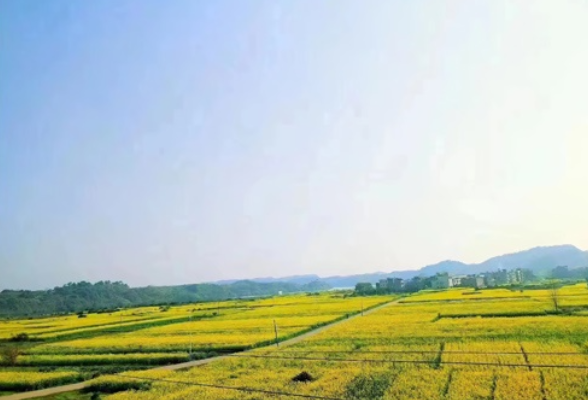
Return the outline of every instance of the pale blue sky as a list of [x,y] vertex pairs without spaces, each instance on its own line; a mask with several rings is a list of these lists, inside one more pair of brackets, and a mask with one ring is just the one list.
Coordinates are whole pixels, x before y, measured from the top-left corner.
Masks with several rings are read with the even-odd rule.
[[0,0],[0,288],[45,288],[75,280],[123,280],[132,285],[191,283],[218,279],[314,273],[327,275],[416,268],[448,258],[469,262],[538,245],[570,243],[588,250],[588,3],[581,1],[254,1],[74,1]]

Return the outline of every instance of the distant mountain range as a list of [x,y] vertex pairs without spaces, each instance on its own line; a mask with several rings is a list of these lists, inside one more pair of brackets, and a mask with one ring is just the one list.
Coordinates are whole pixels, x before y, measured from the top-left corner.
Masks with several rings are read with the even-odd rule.
[[526,268],[532,270],[535,274],[546,276],[557,266],[567,266],[571,269],[588,266],[588,253],[570,245],[538,247],[523,251],[491,258],[479,264],[469,264],[449,260],[426,266],[418,270],[367,273],[345,276],[320,277],[314,274],[275,278],[271,277],[246,280],[230,280],[220,281],[215,284],[206,283],[171,286],[151,286],[139,288],[132,288],[121,282],[102,281],[92,284],[88,282],[71,283],[49,290],[36,291],[20,290],[4,290],[0,292],[0,316],[34,315],[103,310],[143,305],[174,304],[259,296],[268,296],[280,293],[313,292],[331,289],[353,287],[359,282],[369,282],[374,283],[381,279],[392,277],[407,279],[417,276],[431,276],[440,272],[446,272],[453,275],[488,272],[504,269]]
[[[546,276],[555,266],[566,265],[571,268],[588,266],[588,251],[583,251],[572,245],[550,246],[538,247],[514,253],[493,257],[483,262],[475,264],[467,264],[459,261],[447,260],[415,270],[408,270],[388,272],[379,272],[342,276],[319,277],[317,274],[300,275],[277,278],[272,277],[249,279],[249,281],[264,283],[287,282],[302,285],[318,281],[335,288],[344,287],[352,287],[359,282],[369,282],[374,283],[382,279],[393,277],[407,279],[417,276],[429,276],[445,272],[453,275],[464,274],[474,274],[505,269],[523,268],[532,270],[536,274]],[[238,280],[225,280],[214,283],[223,285],[236,283]]]

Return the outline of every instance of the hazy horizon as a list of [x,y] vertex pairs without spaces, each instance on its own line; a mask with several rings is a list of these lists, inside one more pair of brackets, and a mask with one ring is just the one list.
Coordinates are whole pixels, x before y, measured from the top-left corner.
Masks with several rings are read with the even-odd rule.
[[7,0],[0,4],[0,288],[46,289],[72,281],[122,280],[133,286],[181,284],[231,279],[312,274],[323,276],[417,269],[449,258],[469,263],[538,246],[569,243],[588,251],[588,175],[588,45],[588,4],[573,1],[493,2],[261,1],[255,3],[128,0],[98,2]]
[[[204,283],[213,283],[227,281],[235,281],[261,279],[281,279],[295,276],[316,275],[320,278],[325,278],[337,276],[343,276],[364,274],[387,273],[413,271],[417,271],[422,268],[442,262],[449,261],[456,261],[463,262],[467,264],[479,264],[493,257],[507,255],[512,253],[493,254],[494,255],[475,261],[466,261],[454,259],[446,259],[440,260],[416,267],[412,268],[389,270],[364,270],[352,273],[344,274],[332,273],[334,274],[323,274],[310,272],[301,274],[296,273],[290,274],[281,274],[261,276],[238,276],[212,280],[191,282],[185,281],[172,282],[165,285],[152,284],[146,285],[134,285],[127,282],[122,282],[127,284],[131,287],[150,286],[184,285]],[[52,286],[33,288],[4,288],[0,287],[0,290],[6,289],[15,290],[45,290],[52,289],[56,286],[62,286],[72,281],[68,281]],[[556,245],[537,246],[527,249],[521,249],[518,251],[525,251],[540,247],[565,246],[569,245],[578,247],[571,244],[554,244]],[[105,281],[116,281],[111,279],[102,279]],[[95,284],[98,280],[90,282]],[[581,249],[580,250],[587,252],[587,250]]]

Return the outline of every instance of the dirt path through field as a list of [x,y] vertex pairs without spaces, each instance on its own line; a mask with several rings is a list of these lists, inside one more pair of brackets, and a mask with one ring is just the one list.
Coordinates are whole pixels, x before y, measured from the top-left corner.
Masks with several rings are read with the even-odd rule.
[[[88,385],[84,382],[73,384],[53,387],[45,389],[20,393],[4,396],[0,396],[0,400],[19,400],[40,398],[67,392],[83,390]],[[295,344],[340,324],[345,323],[356,318],[362,318],[361,313],[349,317],[349,318],[334,322],[316,329],[279,343],[280,347],[289,346]],[[179,370],[203,365],[231,357],[230,355],[224,355],[205,359],[158,367],[149,369],[153,371],[160,370]],[[389,306],[399,301],[401,299],[396,299],[365,311],[363,315],[367,315]],[[254,349],[254,350],[267,349],[274,347],[275,345],[268,346]]]

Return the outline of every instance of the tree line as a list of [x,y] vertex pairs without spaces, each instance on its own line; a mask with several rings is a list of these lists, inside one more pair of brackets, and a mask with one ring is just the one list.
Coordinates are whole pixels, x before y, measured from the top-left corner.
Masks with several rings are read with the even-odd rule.
[[211,284],[207,283],[175,286],[152,286],[137,288],[132,288],[122,282],[101,281],[96,283],[83,282],[71,283],[48,290],[31,291],[27,290],[3,290],[0,294],[0,316],[8,317],[13,316],[32,316],[71,313],[109,311],[117,308],[153,305],[177,304],[194,302],[215,301],[234,298],[275,295],[279,293],[289,293],[324,290],[330,287],[324,283],[318,281],[302,285],[286,282],[261,283],[249,281],[239,281],[226,285]]

